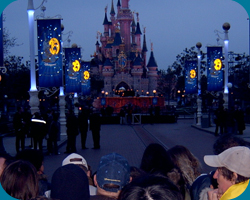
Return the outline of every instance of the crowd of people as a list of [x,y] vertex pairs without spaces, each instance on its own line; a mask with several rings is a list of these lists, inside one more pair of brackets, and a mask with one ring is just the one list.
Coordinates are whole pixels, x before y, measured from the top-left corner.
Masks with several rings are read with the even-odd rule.
[[233,134],[237,134],[242,135],[244,130],[245,130],[245,125],[244,112],[239,105],[235,105],[234,108],[227,109],[222,106],[220,106],[215,110],[214,117],[214,122],[216,126],[215,131],[215,136],[217,136],[220,134],[228,133]]
[[[25,138],[30,137],[31,141],[29,146],[34,149],[38,149],[43,152],[43,146],[45,139],[47,142],[47,151],[50,156],[52,154],[57,155],[61,153],[58,150],[58,145],[57,143],[60,139],[60,131],[59,114],[53,110],[48,110],[47,114],[41,114],[40,112],[36,112],[32,115],[28,110],[24,110],[22,107],[18,107],[17,111],[14,115],[13,120],[13,126],[15,131],[16,141],[16,151],[17,153],[25,149]],[[91,109],[87,107],[81,107],[77,116],[71,108],[66,115],[67,140],[67,144],[65,153],[72,153],[76,152],[76,138],[80,133],[81,139],[81,149],[87,149],[86,145],[87,133],[90,129],[92,133],[93,143],[93,149],[100,149],[100,138],[101,122],[100,113],[94,109]]]
[[204,155],[204,161],[208,166],[215,167],[215,170],[206,174],[202,174],[202,168],[200,162],[190,150],[186,146],[178,145],[165,149],[160,143],[151,143],[145,149],[139,166],[131,166],[125,157],[115,152],[104,155],[100,158],[97,170],[93,172],[86,159],[79,154],[75,153],[71,153],[64,158],[61,165],[55,171],[52,176],[51,182],[49,182],[44,173],[43,158],[43,153],[35,149],[26,149],[18,152],[15,158],[2,155],[0,158],[0,182],[3,188],[8,194],[17,199],[26,200],[50,199],[65,200],[111,200],[113,199],[124,200],[224,200],[233,199],[240,195],[246,190],[249,183],[250,173],[249,167],[250,163],[250,150],[243,139],[231,134],[224,134],[217,139],[213,147],[214,155]]

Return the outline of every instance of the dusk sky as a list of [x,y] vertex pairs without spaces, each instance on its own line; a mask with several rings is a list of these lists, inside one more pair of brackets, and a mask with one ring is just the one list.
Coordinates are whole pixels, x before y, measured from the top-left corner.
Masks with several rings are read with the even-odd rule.
[[[244,53],[249,54],[249,24],[248,15],[245,9],[237,2],[230,0],[142,0],[130,0],[129,3],[131,11],[139,12],[139,17],[141,28],[146,27],[146,36],[148,52],[148,60],[150,52],[150,44],[152,41],[154,54],[159,69],[166,69],[176,60],[176,56],[182,52],[185,48],[189,48],[196,45],[197,42],[201,42],[202,46],[201,50],[206,53],[206,46],[218,45],[215,30],[220,31],[220,37],[223,39],[224,35],[222,27],[223,23],[229,22],[231,26],[229,33],[229,51],[233,51],[236,53]],[[103,32],[103,23],[105,6],[108,6],[108,20],[112,0],[48,0],[43,4],[46,8],[45,17],[53,17],[60,14],[63,19],[62,22],[65,28],[63,36],[63,40],[67,39],[66,33],[73,31],[70,44],[77,43],[82,49],[82,59],[86,61],[91,60],[90,55],[95,52],[96,35],[97,31]],[[22,45],[11,49],[11,54],[24,57],[24,61],[29,60],[29,39],[27,11],[28,0],[17,0],[6,7],[4,14],[5,20],[4,25],[9,31],[12,37],[17,37],[17,43]],[[37,8],[42,2],[42,0],[34,0],[34,7]],[[35,18],[42,13],[40,8],[35,11]],[[116,8],[117,0],[114,0],[115,11],[117,12]],[[64,41],[65,47],[68,47],[68,42]],[[220,45],[223,45],[223,40],[219,40]],[[37,56],[37,49],[35,53]]]

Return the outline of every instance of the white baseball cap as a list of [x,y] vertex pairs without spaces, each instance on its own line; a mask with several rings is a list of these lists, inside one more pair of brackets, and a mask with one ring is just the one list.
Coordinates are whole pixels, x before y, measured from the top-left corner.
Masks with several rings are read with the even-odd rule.
[[240,146],[235,146],[237,147],[232,147],[224,151],[218,155],[208,155],[204,156],[204,162],[208,165],[212,167],[224,167],[231,171],[248,178],[250,177],[250,167],[249,169],[250,163],[250,150],[248,147]]
[[83,165],[84,166],[88,169],[88,165],[86,160],[80,155],[75,153],[73,153],[69,155],[62,161],[62,166],[69,164]]

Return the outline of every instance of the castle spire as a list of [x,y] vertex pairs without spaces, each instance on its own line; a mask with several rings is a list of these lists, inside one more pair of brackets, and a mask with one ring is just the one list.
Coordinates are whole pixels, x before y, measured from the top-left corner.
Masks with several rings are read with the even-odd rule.
[[120,0],[118,0],[117,5],[117,7],[120,7],[121,5]]
[[107,5],[105,8],[105,15],[103,23],[103,25],[108,25],[109,24],[107,16]]
[[114,5],[113,4],[113,0],[112,0],[111,11],[110,10],[110,15],[114,16],[115,14]]
[[145,33],[146,31],[146,27],[144,27],[144,32],[143,45],[142,51],[145,52],[149,51],[147,50],[146,39]]
[[140,28],[139,19],[139,13],[138,12],[136,13],[137,17],[137,26],[135,34],[137,34],[141,35],[142,33]]

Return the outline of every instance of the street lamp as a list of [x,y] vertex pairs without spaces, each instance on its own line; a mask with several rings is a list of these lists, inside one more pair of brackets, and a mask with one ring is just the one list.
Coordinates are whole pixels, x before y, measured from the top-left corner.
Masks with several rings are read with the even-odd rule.
[[108,92],[105,92],[106,98],[108,96]]
[[103,89],[101,92],[102,93],[102,97],[104,97],[104,93],[105,93]]
[[224,65],[225,63],[224,74],[224,96],[225,106],[223,107],[228,108],[228,46],[229,44],[228,31],[230,28],[230,24],[226,22],[227,23],[224,23],[222,27],[223,27],[225,35],[224,40],[224,54],[225,60]]
[[27,9],[29,26],[29,35],[30,53],[30,92],[29,90],[30,98],[30,102],[29,100],[31,112],[32,113],[39,111],[38,104],[39,106],[38,92],[36,86],[36,79],[35,60],[35,54],[34,35],[34,14],[35,8],[34,10],[33,0],[28,0],[28,5]]
[[197,76],[198,84],[198,89],[197,104],[197,125],[201,125],[201,118],[202,114],[201,110],[202,111],[201,107],[202,101],[200,97],[201,91],[200,79],[201,79],[200,75],[200,71],[201,57],[201,53],[200,49],[202,46],[202,45],[199,41],[196,45],[196,46],[198,50],[197,58],[198,60],[198,70],[197,68],[198,74],[198,78]]
[[156,90],[153,90],[154,98],[156,95]]

